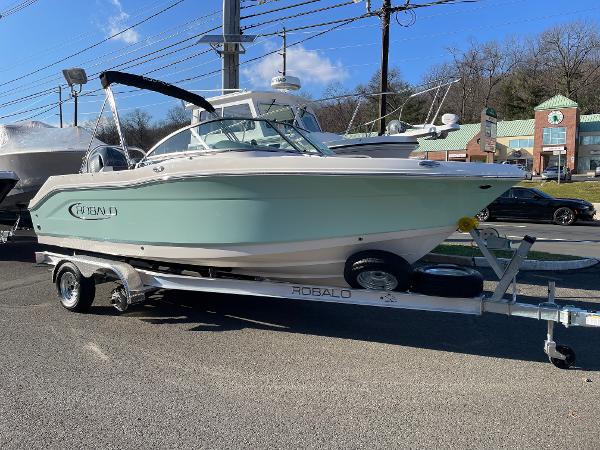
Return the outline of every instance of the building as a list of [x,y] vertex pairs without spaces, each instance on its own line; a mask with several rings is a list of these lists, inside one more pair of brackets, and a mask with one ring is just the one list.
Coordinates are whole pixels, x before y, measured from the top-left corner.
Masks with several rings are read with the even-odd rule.
[[[506,162],[523,164],[537,175],[550,165],[557,165],[560,157],[560,164],[565,165],[574,173],[586,174],[594,172],[596,166],[600,166],[600,114],[580,115],[577,103],[561,95],[550,98],[533,109],[534,118],[522,120],[498,121],[496,148],[494,155],[494,162]],[[446,139],[419,139],[419,148],[415,153],[424,153],[423,157],[436,160],[465,161],[485,162],[487,155],[480,150],[479,142],[480,124],[462,124],[460,130],[449,134]]]

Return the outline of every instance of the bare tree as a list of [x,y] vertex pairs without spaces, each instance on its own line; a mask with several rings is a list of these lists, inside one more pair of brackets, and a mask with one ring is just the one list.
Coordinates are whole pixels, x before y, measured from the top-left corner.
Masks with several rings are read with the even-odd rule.
[[155,140],[153,131],[153,127],[151,123],[151,114],[137,108],[125,116],[123,122],[123,126],[126,139],[129,144],[147,151],[151,147]]
[[554,76],[557,90],[567,97],[577,100],[582,89],[589,84],[597,82],[600,77],[600,37],[595,26],[590,23],[577,21],[554,27],[542,33],[539,40],[540,54],[544,64]]

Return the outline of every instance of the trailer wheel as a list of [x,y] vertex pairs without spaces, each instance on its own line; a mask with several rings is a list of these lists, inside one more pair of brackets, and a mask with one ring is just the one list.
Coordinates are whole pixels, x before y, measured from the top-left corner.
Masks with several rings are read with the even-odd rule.
[[389,252],[372,250],[357,252],[346,261],[344,273],[344,277],[347,283],[353,288],[374,290],[407,291],[410,285],[410,278],[412,271],[412,267],[406,260],[399,256]]
[[55,283],[58,296],[62,306],[70,311],[77,312],[84,312],[88,310],[92,304],[95,296],[95,283],[93,279],[84,277],[75,265],[67,262],[62,265],[58,271]]
[[550,362],[556,367],[562,369],[567,369],[573,365],[576,361],[576,357],[575,353],[573,349],[567,346],[563,345],[556,345],[556,350],[567,358],[564,360],[560,359],[551,357],[549,357]]
[[427,295],[443,297],[455,297],[468,298],[480,296],[483,291],[483,276],[477,271],[469,268],[456,265],[446,264],[440,265],[429,265],[418,268],[413,272],[412,289],[415,292]]

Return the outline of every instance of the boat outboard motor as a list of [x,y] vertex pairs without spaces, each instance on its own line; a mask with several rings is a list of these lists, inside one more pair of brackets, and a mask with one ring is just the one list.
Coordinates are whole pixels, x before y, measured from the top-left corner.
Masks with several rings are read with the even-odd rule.
[[[86,171],[89,173],[94,173],[104,171],[119,171],[128,169],[127,160],[124,154],[120,148],[115,146],[98,146],[88,156],[86,166]],[[142,159],[144,154],[141,150],[129,147],[130,161],[134,164]]]

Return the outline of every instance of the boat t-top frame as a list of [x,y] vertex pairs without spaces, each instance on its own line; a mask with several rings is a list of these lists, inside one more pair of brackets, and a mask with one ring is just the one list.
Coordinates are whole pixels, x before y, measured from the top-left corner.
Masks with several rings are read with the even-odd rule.
[[159,93],[178,99],[204,109],[217,117],[215,109],[211,103],[201,96],[165,82],[151,78],[139,75],[116,71],[104,71],[99,76],[102,87],[105,92],[105,98],[100,113],[96,122],[90,143],[82,164],[82,169],[91,150],[92,141],[96,133],[107,102],[108,103],[113,115],[114,120],[120,140],[121,148],[129,168],[133,166],[122,127],[114,94],[111,87],[115,83]]

